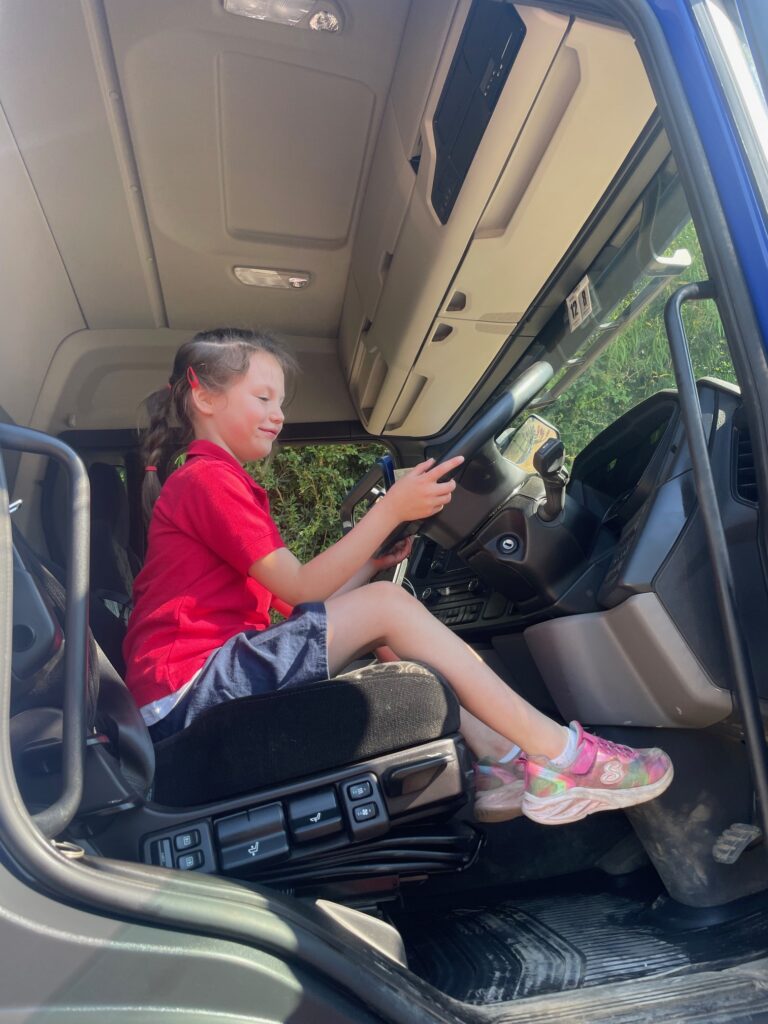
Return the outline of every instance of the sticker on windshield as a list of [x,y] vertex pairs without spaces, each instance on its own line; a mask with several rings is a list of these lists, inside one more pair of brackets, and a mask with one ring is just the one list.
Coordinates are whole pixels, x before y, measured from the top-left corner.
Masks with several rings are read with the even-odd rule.
[[589,279],[586,275],[573,291],[568,295],[566,302],[570,331],[574,331],[592,315],[592,299]]

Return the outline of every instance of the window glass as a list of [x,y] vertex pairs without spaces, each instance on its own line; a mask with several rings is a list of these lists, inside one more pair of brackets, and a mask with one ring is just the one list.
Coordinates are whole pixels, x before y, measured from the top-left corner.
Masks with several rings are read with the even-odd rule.
[[[686,209],[674,164],[670,161],[599,257],[589,275],[593,313],[576,332],[567,321],[561,323],[558,348],[567,360],[541,397],[529,406],[560,430],[569,462],[606,427],[642,401],[661,390],[676,387],[663,315],[665,302],[671,293],[685,282],[703,280],[708,276],[694,226]],[[718,311],[713,300],[684,304],[683,317],[696,378],[711,376],[736,384],[736,378]],[[662,250],[659,256],[646,257],[655,249]]]
[[279,446],[268,461],[246,464],[246,469],[269,492],[272,512],[286,545],[301,562],[308,561],[341,537],[340,503],[355,482],[369,470],[374,460],[388,451],[383,445],[371,443]]
[[764,0],[699,0],[693,8],[704,41],[727,102],[756,186],[762,197],[764,206],[768,209],[768,104],[765,99],[768,88],[767,39],[768,21]]

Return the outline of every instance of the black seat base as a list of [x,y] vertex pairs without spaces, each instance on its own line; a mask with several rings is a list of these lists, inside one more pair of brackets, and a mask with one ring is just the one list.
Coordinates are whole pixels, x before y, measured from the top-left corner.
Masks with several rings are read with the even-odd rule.
[[154,802],[175,807],[198,806],[332,769],[356,764],[372,757],[412,747],[459,732],[459,705],[451,689],[431,669],[413,662],[375,663],[327,682],[282,690],[272,694],[230,701],[209,710],[181,732],[157,744],[155,781],[152,797]]
[[[150,803],[115,815],[93,840],[102,854],[164,866],[233,876],[280,886],[288,883],[310,885],[322,880],[424,874],[464,867],[477,851],[464,832],[453,841],[442,839],[446,821],[466,803],[471,786],[472,762],[462,738],[457,734],[339,768],[193,809],[169,808]],[[375,808],[374,813],[355,814],[360,807]],[[402,832],[415,824],[417,833]]]

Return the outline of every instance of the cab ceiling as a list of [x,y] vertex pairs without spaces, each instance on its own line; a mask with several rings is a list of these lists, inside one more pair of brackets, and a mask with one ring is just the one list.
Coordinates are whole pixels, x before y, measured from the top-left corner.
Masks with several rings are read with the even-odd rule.
[[[271,325],[288,334],[336,338],[362,192],[409,5],[407,0],[355,0],[342,35],[318,33],[232,16],[215,0],[38,0],[3,6],[2,36],[13,45],[1,81],[3,106],[66,269],[87,328],[173,328],[195,330],[218,323]],[[238,264],[308,271],[313,283],[301,292],[250,288],[236,281],[232,267]]]
[[[8,228],[0,237],[0,307],[4,312],[4,367],[0,403],[15,420],[52,432],[136,425],[135,411],[148,390],[163,384],[174,347],[193,331],[218,325],[267,326],[281,333],[306,369],[288,418],[308,422],[359,418],[371,432],[423,436],[438,432],[496,359],[613,178],[653,112],[654,100],[632,41],[624,32],[518,4],[527,34],[447,223],[442,225],[429,201],[436,156],[432,119],[472,3],[468,0],[343,0],[344,30],[338,34],[317,33],[227,14],[218,0],[5,0],[0,6],[0,181]],[[312,278],[304,290],[245,287],[233,275],[235,265],[307,272]],[[467,300],[457,313],[450,300],[455,293]]]

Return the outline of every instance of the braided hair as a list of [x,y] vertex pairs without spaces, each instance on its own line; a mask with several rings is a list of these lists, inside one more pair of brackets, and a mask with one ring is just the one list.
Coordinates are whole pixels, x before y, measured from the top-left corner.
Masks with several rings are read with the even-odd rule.
[[297,372],[298,366],[293,358],[269,332],[231,328],[218,328],[198,333],[178,349],[167,386],[151,394],[145,403],[149,419],[148,425],[142,436],[142,456],[146,471],[142,486],[142,505],[147,522],[163,482],[173,467],[173,463],[194,438],[194,427],[190,412],[192,380],[209,390],[222,391],[236,378],[247,372],[253,355],[259,351],[273,356],[287,375]]

